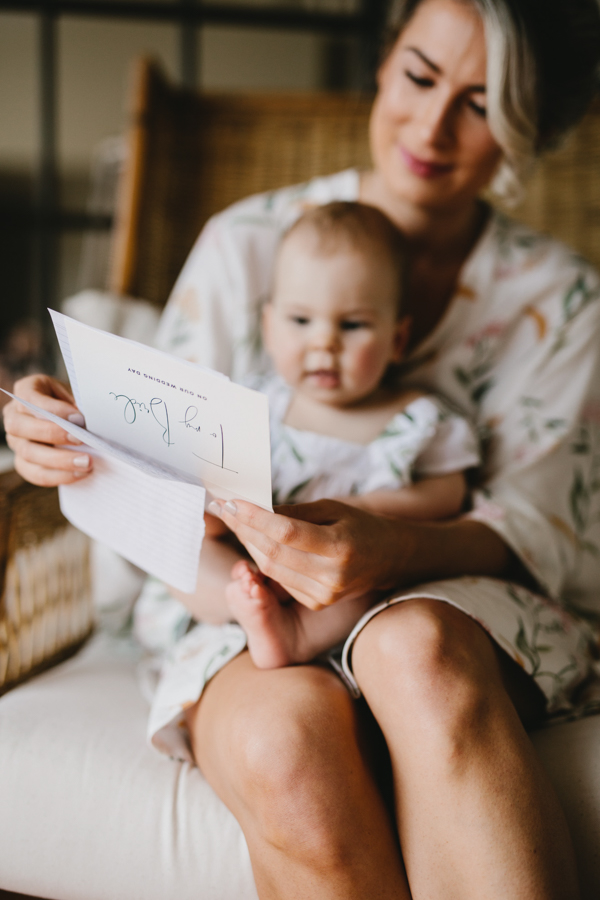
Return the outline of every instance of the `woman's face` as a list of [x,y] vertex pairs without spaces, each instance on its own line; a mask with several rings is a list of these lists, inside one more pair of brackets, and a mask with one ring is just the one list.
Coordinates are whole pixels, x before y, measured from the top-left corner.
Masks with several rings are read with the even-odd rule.
[[400,36],[378,73],[379,90],[373,108],[370,128],[371,146],[376,173],[383,179],[385,189],[398,199],[425,208],[442,208],[472,201],[492,177],[503,155],[491,133],[486,120],[486,49],[483,23],[474,7],[459,0],[423,0]]

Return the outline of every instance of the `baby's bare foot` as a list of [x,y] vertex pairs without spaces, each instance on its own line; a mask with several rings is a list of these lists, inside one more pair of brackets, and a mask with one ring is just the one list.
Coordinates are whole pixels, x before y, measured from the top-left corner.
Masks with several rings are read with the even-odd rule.
[[260,573],[256,573],[248,566],[244,569],[242,563],[237,563],[232,572],[235,578],[226,588],[226,597],[229,610],[247,634],[250,656],[257,667],[263,669],[282,667],[298,661],[296,650],[299,636],[298,631],[299,623],[291,605],[283,605],[272,588],[264,580]]

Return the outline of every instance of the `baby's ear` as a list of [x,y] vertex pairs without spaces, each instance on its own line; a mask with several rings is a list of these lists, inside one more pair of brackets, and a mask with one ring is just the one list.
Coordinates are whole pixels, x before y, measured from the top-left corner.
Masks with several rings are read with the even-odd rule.
[[393,357],[392,361],[395,363],[400,363],[405,354],[410,336],[412,321],[412,317],[408,316],[404,316],[396,322],[395,328],[393,348]]

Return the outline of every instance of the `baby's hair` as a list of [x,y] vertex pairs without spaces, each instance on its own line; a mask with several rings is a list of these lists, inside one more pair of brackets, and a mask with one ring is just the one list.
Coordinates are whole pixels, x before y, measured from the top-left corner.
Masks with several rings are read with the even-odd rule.
[[309,208],[283,235],[282,244],[294,235],[299,236],[305,234],[315,238],[315,249],[318,254],[325,256],[331,255],[343,249],[350,249],[366,255],[373,254],[388,263],[397,276],[398,288],[397,313],[400,317],[405,273],[406,243],[404,236],[386,215],[377,208],[357,201],[334,201],[329,203]]

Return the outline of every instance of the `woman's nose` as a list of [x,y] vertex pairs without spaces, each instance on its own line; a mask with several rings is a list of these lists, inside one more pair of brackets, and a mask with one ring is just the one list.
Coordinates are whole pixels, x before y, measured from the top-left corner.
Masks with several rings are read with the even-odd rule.
[[452,98],[447,97],[441,93],[432,93],[422,108],[419,123],[421,136],[425,143],[434,146],[444,146],[452,141],[453,133],[453,107]]

